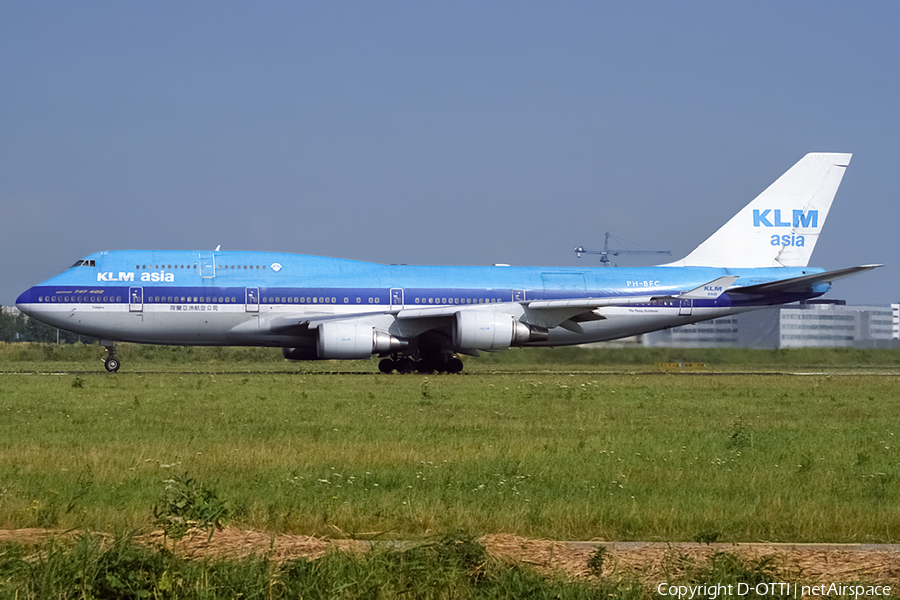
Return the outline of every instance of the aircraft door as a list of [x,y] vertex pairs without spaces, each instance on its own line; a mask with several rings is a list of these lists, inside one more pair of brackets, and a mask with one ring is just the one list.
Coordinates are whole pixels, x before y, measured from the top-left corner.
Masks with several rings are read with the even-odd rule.
[[246,312],[259,312],[259,288],[246,288],[245,293],[245,300]]
[[688,316],[692,314],[692,299],[681,299],[680,302],[679,312],[679,316]]
[[404,302],[404,290],[399,288],[392,288],[390,291],[391,305],[391,309],[401,309]]
[[525,290],[512,290],[512,302],[521,302],[525,301]]
[[142,312],[143,304],[143,292],[141,287],[131,287],[129,290],[129,312]]
[[201,252],[199,256],[200,268],[200,274],[201,278],[210,279],[215,277],[215,256],[213,252]]

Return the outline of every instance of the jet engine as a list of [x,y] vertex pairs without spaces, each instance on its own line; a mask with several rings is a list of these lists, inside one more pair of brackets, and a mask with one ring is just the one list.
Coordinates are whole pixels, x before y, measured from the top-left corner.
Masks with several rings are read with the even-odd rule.
[[524,344],[533,341],[547,340],[548,336],[548,330],[526,324],[514,319],[511,315],[498,313],[491,311],[471,310],[457,312],[453,332],[453,343],[456,348],[487,350],[501,349]]
[[388,333],[377,330],[370,325],[353,322],[345,322],[336,321],[321,323],[317,326],[318,332],[316,354],[318,359],[363,359],[368,358],[373,354],[379,354],[400,351],[408,346],[408,341],[393,336]]

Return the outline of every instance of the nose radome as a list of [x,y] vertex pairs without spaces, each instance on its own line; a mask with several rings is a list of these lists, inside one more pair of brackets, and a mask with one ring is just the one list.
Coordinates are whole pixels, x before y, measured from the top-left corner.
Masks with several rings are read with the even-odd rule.
[[20,294],[16,301],[16,307],[21,311],[26,314],[30,314],[27,309],[25,305],[31,304],[35,295],[34,288],[30,288],[21,294]]

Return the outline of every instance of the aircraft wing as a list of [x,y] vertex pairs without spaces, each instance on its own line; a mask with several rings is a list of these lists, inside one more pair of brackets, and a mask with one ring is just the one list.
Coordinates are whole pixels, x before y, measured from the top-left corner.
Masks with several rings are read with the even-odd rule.
[[[340,321],[374,317],[372,312],[362,313],[304,313],[296,315],[288,315],[276,317],[267,320],[269,330],[273,333],[288,335],[294,334],[302,335],[313,329],[320,323],[330,321]],[[388,310],[383,313],[377,313],[377,315],[396,313],[397,311]]]
[[872,264],[801,276],[777,281],[732,288],[728,290],[731,294],[764,295],[776,293],[806,291],[818,283],[831,283],[836,280],[883,266],[879,264]]
[[[618,307],[697,299],[714,299],[726,293],[757,296],[807,290],[819,283],[830,283],[838,279],[876,268],[883,265],[864,265],[834,271],[819,273],[771,282],[735,287],[736,276],[725,276],[679,294],[664,295],[616,296],[523,301],[517,302],[524,309],[526,322],[530,325],[549,329],[561,327],[577,332],[581,329],[578,322],[605,319],[599,309],[610,307]],[[394,319],[405,324],[401,330],[415,330],[416,334],[441,326],[445,319],[453,318],[458,312],[501,310],[503,305],[512,303],[459,305],[390,309],[375,313],[369,312],[342,314],[323,313],[317,314],[304,313],[296,316],[282,316],[271,319],[268,324],[271,332],[276,334],[306,336],[321,323],[332,321],[347,321],[359,319],[375,322],[381,320],[381,326],[387,328]]]
[[[526,323],[539,327],[550,328],[561,326],[576,331],[580,328],[572,321],[597,320],[606,318],[595,312],[598,308],[647,304],[653,301],[660,301],[699,298],[717,298],[738,278],[734,276],[727,276],[715,280],[679,295],[608,296],[604,297],[522,301],[517,303],[524,307]],[[446,317],[451,317],[460,311],[475,310],[489,310],[498,304],[488,305],[443,306],[403,309],[397,313],[397,319],[405,320]]]
[[[649,302],[652,296],[619,296],[613,297],[526,301],[518,302],[525,310],[527,322],[532,325],[549,328],[556,327],[576,316],[590,312],[599,307],[638,304]],[[482,311],[503,306],[499,304],[427,307],[401,310],[397,315],[398,319],[403,320],[420,319],[442,317],[451,317],[462,311]]]
[[694,299],[715,299],[722,295],[738,277],[734,276],[725,276],[709,282],[691,290],[675,295],[615,296],[596,298],[588,298],[553,300],[544,300],[525,302],[526,319],[530,324],[550,328],[560,326],[577,332],[579,328],[574,321],[596,320],[606,318],[597,311],[602,308],[647,304],[653,302],[663,302]]

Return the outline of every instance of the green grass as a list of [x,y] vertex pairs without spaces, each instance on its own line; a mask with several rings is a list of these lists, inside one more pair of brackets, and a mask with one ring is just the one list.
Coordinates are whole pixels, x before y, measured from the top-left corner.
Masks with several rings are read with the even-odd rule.
[[[72,375],[0,374],[0,528],[51,527],[111,531],[150,528],[172,482],[186,475],[223,502],[234,525],[277,531],[336,536],[415,538],[453,530],[567,539],[690,541],[714,537],[719,541],[824,542],[896,542],[900,536],[900,458],[896,438],[900,428],[900,387],[895,376],[865,375],[826,376],[558,374],[474,374],[466,376],[334,375],[316,373],[101,373]],[[220,370],[234,372],[244,367],[238,362]]]
[[104,548],[98,539],[85,534],[72,548],[53,542],[34,549],[12,544],[0,545],[0,597],[19,600],[54,598],[175,598],[179,599],[286,598],[461,598],[484,599],[535,598],[583,599],[603,597],[650,598],[650,592],[633,578],[590,582],[543,576],[528,567],[506,565],[489,557],[481,544],[470,539],[445,538],[404,550],[374,549],[363,554],[333,552],[315,561],[297,560],[279,564],[258,556],[239,560],[212,560],[190,561],[166,551],[138,546],[124,536]]
[[[879,369],[900,370],[900,349],[806,348],[777,350],[645,348],[641,347],[605,348],[566,347],[562,348],[517,348],[495,353],[483,353],[478,357],[463,357],[466,373],[539,371],[546,372],[579,370],[596,372],[655,371],[659,363],[703,363],[705,372],[781,372],[811,368],[849,371]],[[119,344],[116,349],[123,363],[122,373],[148,372],[198,372],[221,371],[256,372],[377,372],[378,359],[354,361],[322,361],[300,362],[283,360],[280,348],[192,347]],[[97,345],[77,344],[62,345],[30,343],[0,343],[0,372],[101,371],[105,351]]]
[[[574,579],[561,573],[545,575],[525,564],[510,564],[490,556],[480,542],[468,536],[447,535],[404,548],[376,546],[364,553],[333,551],[316,560],[298,559],[280,562],[253,555],[239,559],[188,559],[164,549],[137,544],[127,534],[110,541],[83,533],[73,544],[54,540],[33,546],[11,543],[0,544],[0,599],[163,598],[181,599],[286,598],[332,599],[419,598],[505,599],[536,598],[574,600],[602,598],[643,599],[666,597],[736,598],[752,600],[790,595],[783,586],[789,583],[799,591],[810,585],[802,571],[778,564],[772,556],[749,560],[721,551],[699,561],[673,551],[666,554],[666,574],[653,578],[626,568],[601,575],[598,564],[590,579]],[[852,580],[852,594],[861,594],[880,582]],[[593,563],[597,553],[586,562]],[[705,591],[715,585],[715,592]]]

